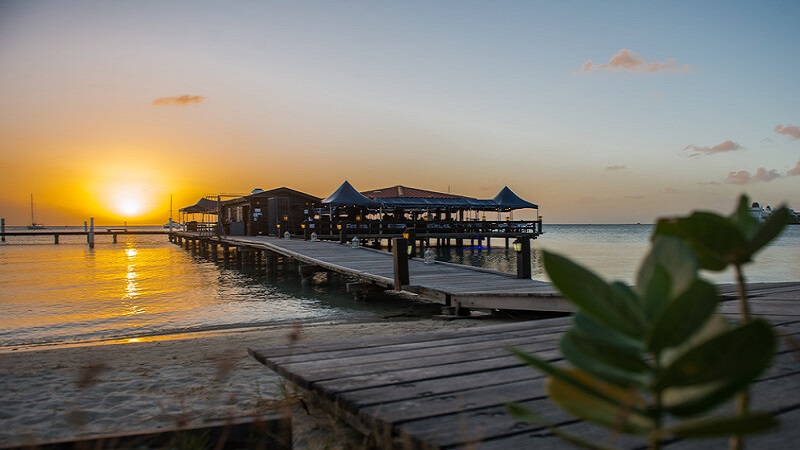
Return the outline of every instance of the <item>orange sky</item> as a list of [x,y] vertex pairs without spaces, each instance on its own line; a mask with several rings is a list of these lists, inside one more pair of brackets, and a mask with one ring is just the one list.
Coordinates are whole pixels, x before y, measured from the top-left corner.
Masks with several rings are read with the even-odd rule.
[[162,224],[168,219],[170,195],[176,211],[204,196],[286,186],[324,198],[346,180],[362,191],[398,184],[489,199],[507,185],[523,198],[539,204],[546,223],[648,223],[660,216],[705,209],[729,212],[742,191],[763,204],[786,202],[797,210],[800,187],[800,120],[796,100],[798,61],[785,57],[795,52],[800,3],[792,1],[721,8],[686,1],[621,7],[569,2],[462,3],[458,2],[225,2],[188,1],[99,2],[32,2],[12,0],[0,3],[0,215],[11,226],[30,222],[30,194],[34,195],[37,221],[49,225],[79,225],[92,216],[99,224]]

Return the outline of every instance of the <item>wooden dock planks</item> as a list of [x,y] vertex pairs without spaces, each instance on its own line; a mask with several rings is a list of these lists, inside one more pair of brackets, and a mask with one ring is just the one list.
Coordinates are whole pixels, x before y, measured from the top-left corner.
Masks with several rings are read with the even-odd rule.
[[[543,393],[543,374],[524,365],[506,350],[513,346],[559,362],[558,342],[572,320],[568,317],[560,318],[387,338],[377,342],[363,339],[316,346],[310,343],[289,347],[248,350],[255,358],[316,397],[341,417],[385,447],[429,449],[448,448],[495,449],[535,448],[572,448],[541,426],[522,424],[507,415],[505,404],[511,401],[526,405],[560,428],[597,442],[624,448],[638,448],[643,440],[611,435],[604,429],[577,420],[554,407]],[[754,313],[769,318],[782,338],[773,366],[752,386],[754,408],[772,411],[785,423],[779,431],[747,439],[748,449],[789,448],[800,436],[800,364],[796,346],[800,336],[800,282],[764,288],[777,295],[788,295],[794,302],[778,298],[774,301],[768,295],[752,300]],[[725,448],[725,439],[691,442],[669,442],[665,449]],[[722,308],[724,314],[736,317],[734,302],[724,302]]]
[[[574,311],[573,307],[562,300],[550,284],[529,279],[519,279],[512,275],[469,266],[437,262],[433,264],[425,264],[422,258],[409,259],[410,284],[402,288],[454,307],[466,307],[478,309],[511,309],[568,312]],[[387,252],[362,247],[354,249],[348,246],[330,242],[316,242],[293,239],[289,240],[266,237],[243,237],[223,237],[222,242],[234,246],[242,246],[275,252],[302,262],[356,278],[390,289],[394,286],[394,269],[392,255]]]

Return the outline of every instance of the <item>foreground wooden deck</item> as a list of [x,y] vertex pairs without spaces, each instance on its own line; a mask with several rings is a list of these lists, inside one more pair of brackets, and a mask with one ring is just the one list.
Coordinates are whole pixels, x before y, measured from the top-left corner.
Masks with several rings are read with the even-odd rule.
[[[401,288],[454,308],[501,309],[572,312],[574,308],[558,296],[550,284],[529,279],[519,279],[513,275],[469,266],[437,262],[433,264],[425,264],[422,258],[412,258],[409,262],[410,283]],[[266,237],[225,237],[220,240],[221,244],[252,249],[269,251],[298,260],[302,263],[339,273],[385,289],[392,289],[394,285],[394,268],[392,255],[386,252],[362,247],[357,249],[331,242],[316,242],[293,239],[289,240]]]
[[[392,337],[380,340],[357,340],[321,345],[309,343],[286,347],[248,350],[255,358],[293,383],[364,434],[370,435],[381,448],[424,449],[467,448],[471,449],[572,448],[543,427],[521,423],[508,416],[506,402],[518,402],[538,412],[548,421],[561,429],[598,443],[631,449],[643,447],[643,440],[611,435],[604,429],[577,420],[553,406],[543,392],[543,375],[509,354],[506,347],[513,346],[556,361],[561,358],[556,345],[572,319],[560,318],[480,327],[449,332]],[[753,312],[771,321],[782,338],[773,365],[752,387],[752,408],[776,413],[782,423],[780,430],[747,439],[747,449],[793,448],[800,440],[800,361],[797,344],[800,339],[800,283],[753,284]],[[726,439],[699,441],[674,441],[665,446],[670,449],[726,448]],[[738,305],[734,302],[723,302],[723,314],[736,318]]]

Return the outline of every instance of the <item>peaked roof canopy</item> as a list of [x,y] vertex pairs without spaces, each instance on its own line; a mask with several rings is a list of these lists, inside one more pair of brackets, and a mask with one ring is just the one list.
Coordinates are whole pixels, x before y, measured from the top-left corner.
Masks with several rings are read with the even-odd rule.
[[196,204],[179,209],[179,212],[190,214],[213,214],[217,213],[217,202],[209,199],[204,198],[200,198]]
[[492,199],[497,205],[499,207],[505,210],[529,208],[538,209],[538,205],[529,202],[521,198],[506,186]]
[[380,207],[381,204],[366,197],[357,191],[353,187],[348,181],[344,181],[337,190],[321,201],[322,204],[332,206],[364,206],[376,208]]
[[364,206],[376,209],[380,207],[389,208],[447,208],[468,210],[501,211],[529,208],[538,209],[538,205],[527,201],[518,196],[506,186],[492,199],[479,199],[446,193],[442,193],[398,185],[391,187],[366,191],[362,193],[357,192],[349,182],[345,181],[336,191],[320,202],[327,206]]

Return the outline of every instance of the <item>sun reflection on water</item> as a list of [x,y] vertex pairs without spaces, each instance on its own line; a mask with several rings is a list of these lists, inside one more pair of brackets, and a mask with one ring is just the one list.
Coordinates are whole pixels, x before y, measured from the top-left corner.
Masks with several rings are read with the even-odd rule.
[[137,280],[139,277],[136,267],[135,259],[138,254],[138,250],[134,247],[130,247],[125,250],[128,261],[126,276],[126,284],[125,293],[123,297],[123,301],[126,309],[123,315],[135,315],[144,313],[147,310],[131,302],[139,296],[139,288]]

